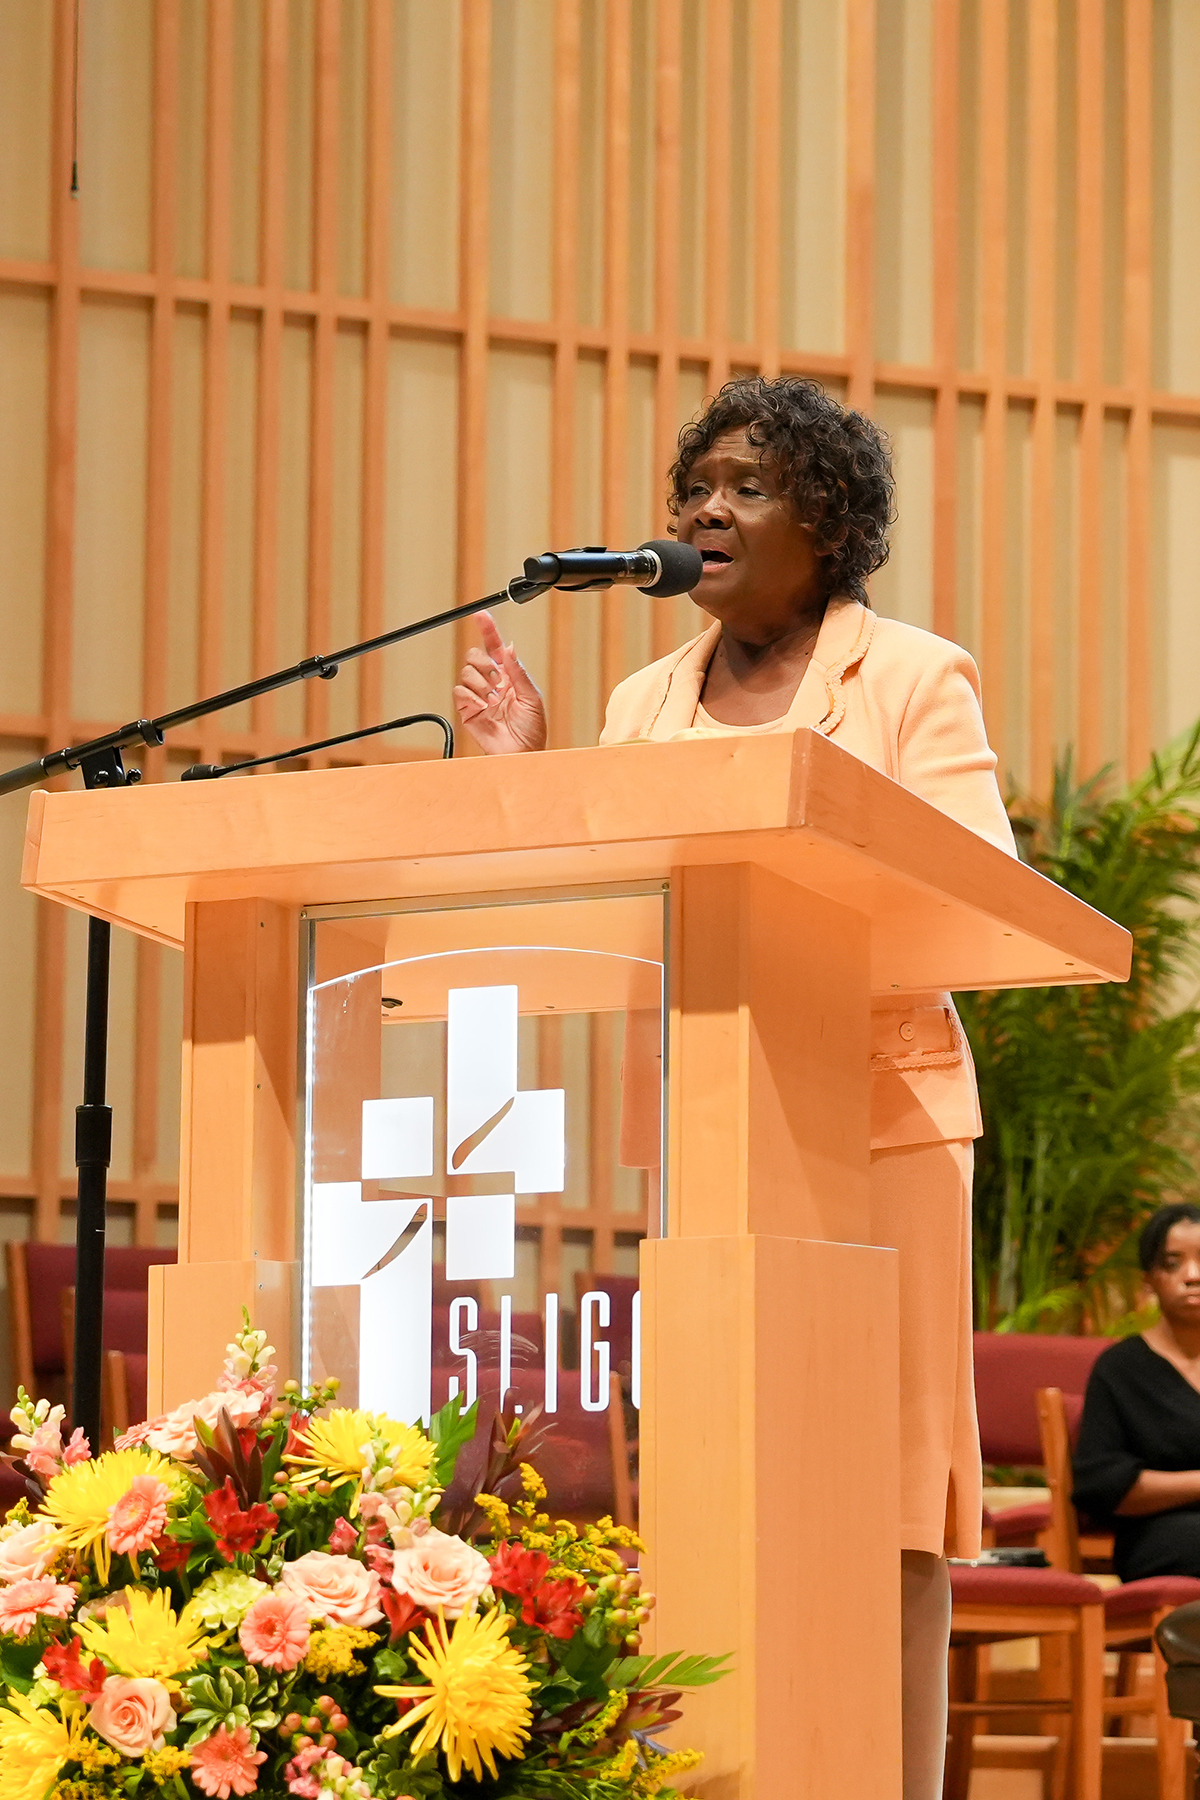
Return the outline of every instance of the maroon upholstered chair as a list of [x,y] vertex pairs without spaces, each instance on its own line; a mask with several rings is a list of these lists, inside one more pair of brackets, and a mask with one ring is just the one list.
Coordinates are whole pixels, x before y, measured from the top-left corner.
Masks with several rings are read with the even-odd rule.
[[[1036,1396],[1040,1388],[1055,1386],[1082,1396],[1094,1362],[1112,1340],[1101,1337],[1082,1337],[1029,1333],[974,1333],[975,1387],[983,1463],[1039,1468],[1043,1462]],[[1035,1503],[988,1516],[986,1522],[998,1546],[1033,1545],[1050,1525],[1050,1505]],[[1110,1539],[1089,1532],[1083,1549],[1089,1563],[1108,1560]]]
[[[35,1397],[66,1400],[66,1367],[62,1334],[62,1291],[75,1285],[75,1247],[20,1241],[5,1244],[8,1263],[13,1378]],[[106,1317],[109,1312],[109,1296],[115,1292],[147,1294],[149,1267],[177,1260],[174,1249],[107,1247],[105,1262]],[[145,1353],[144,1329],[141,1343],[133,1347]]]

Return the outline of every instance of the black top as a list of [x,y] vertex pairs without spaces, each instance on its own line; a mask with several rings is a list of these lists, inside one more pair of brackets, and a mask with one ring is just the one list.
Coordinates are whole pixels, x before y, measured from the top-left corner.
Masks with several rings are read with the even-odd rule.
[[1116,1509],[1144,1468],[1171,1472],[1200,1469],[1200,1394],[1174,1366],[1137,1336],[1116,1343],[1097,1358],[1088,1382],[1078,1440],[1073,1458],[1075,1484],[1073,1498],[1080,1512],[1114,1530],[1114,1568],[1124,1581],[1168,1573],[1200,1577],[1200,1502],[1158,1513],[1127,1517],[1116,1517]]

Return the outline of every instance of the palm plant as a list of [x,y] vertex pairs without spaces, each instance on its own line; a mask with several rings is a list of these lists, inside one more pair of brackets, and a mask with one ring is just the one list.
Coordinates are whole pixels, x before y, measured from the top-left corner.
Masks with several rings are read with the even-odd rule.
[[1049,804],[1009,801],[1022,859],[1132,931],[1133,969],[1128,984],[967,994],[957,998],[977,1067],[985,1133],[976,1148],[974,1252],[977,1324],[987,1330],[1109,1328],[1130,1303],[1133,1229],[1165,1198],[1196,1196],[1200,1180],[1187,1151],[1196,1097],[1200,1095],[1200,1010],[1181,1001],[1192,961],[1200,888],[1200,722],[1182,743],[1153,761],[1147,773],[1120,793],[1108,792],[1108,770],[1075,787],[1069,755],[1057,768]]

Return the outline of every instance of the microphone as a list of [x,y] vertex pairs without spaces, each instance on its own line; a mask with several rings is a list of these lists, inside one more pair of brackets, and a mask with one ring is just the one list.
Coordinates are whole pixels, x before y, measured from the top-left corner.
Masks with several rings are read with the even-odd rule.
[[[589,546],[527,559],[524,565],[525,580],[541,592],[551,586],[577,591],[631,583],[650,596],[673,596],[692,591],[699,583],[703,572],[703,558],[694,547],[670,538],[650,541],[629,552],[614,552],[602,546]],[[513,592],[513,599],[525,597]]]

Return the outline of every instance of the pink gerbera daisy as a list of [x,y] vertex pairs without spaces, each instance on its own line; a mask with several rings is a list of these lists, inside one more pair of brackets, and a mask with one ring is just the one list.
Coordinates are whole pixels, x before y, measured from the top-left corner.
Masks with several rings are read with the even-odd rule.
[[113,1553],[131,1555],[150,1547],[165,1530],[170,1491],[166,1484],[151,1476],[138,1476],[133,1479],[129,1488],[108,1511],[108,1542]]
[[20,1638],[27,1636],[37,1623],[39,1616],[64,1619],[73,1611],[77,1596],[74,1586],[58,1583],[51,1575],[18,1581],[0,1588],[0,1634],[8,1634]]
[[207,1739],[191,1748],[189,1773],[193,1784],[215,1800],[228,1800],[231,1794],[243,1796],[256,1791],[258,1766],[266,1760],[265,1752],[252,1750],[249,1726],[238,1726],[232,1731],[222,1725]]
[[285,1672],[295,1668],[306,1654],[310,1640],[309,1605],[304,1599],[276,1591],[261,1596],[246,1614],[239,1629],[239,1640],[249,1662]]

